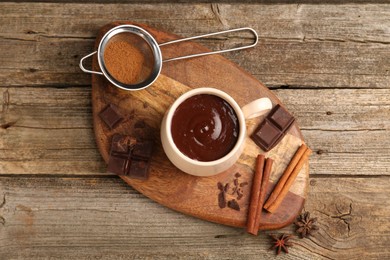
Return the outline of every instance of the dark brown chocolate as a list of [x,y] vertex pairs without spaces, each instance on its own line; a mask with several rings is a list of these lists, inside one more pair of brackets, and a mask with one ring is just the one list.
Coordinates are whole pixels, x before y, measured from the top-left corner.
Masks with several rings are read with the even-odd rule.
[[131,162],[130,168],[129,171],[129,177],[138,179],[143,180],[149,179],[148,178],[148,177],[150,162],[148,161],[141,160],[137,160],[133,159]]
[[146,141],[137,142],[134,147],[132,154],[132,158],[142,160],[149,160],[149,158],[151,158],[153,150],[153,142],[148,140],[144,140]]
[[277,145],[282,139],[295,120],[295,118],[286,110],[278,104],[271,111],[267,116],[260,124],[259,126],[254,132],[251,136],[252,140],[262,149],[267,152]]
[[225,208],[226,206],[226,196],[225,192],[221,191],[218,196],[218,204],[220,208]]
[[99,114],[99,116],[107,126],[111,129],[115,128],[115,127],[119,122],[123,120],[122,116],[120,116],[116,110],[115,106],[111,104],[108,104]]
[[129,157],[121,157],[121,156],[117,154],[118,155],[110,155],[110,156],[107,169],[108,172],[119,175],[127,175],[129,171],[129,167],[131,164],[131,158]]
[[148,176],[151,154],[152,156],[153,144],[151,141],[141,141],[137,142],[136,138],[129,136],[115,134],[112,138],[110,156],[108,164],[107,171],[119,175],[126,175],[132,178],[138,178],[136,179],[146,180]]
[[232,209],[239,211],[240,211],[240,207],[238,203],[235,199],[228,201],[227,206]]
[[111,148],[111,153],[126,153],[126,155],[129,151],[131,149],[135,146],[137,142],[135,138],[134,137],[119,135],[120,134],[116,134],[112,137]]

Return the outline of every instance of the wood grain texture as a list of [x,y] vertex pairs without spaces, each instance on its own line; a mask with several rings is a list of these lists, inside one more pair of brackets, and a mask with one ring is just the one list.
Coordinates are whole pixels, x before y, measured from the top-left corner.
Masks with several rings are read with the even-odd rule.
[[[389,72],[390,62],[389,5],[387,1],[349,1],[333,5],[313,0],[289,2],[260,0],[253,3],[226,3],[216,4],[194,3],[179,4],[150,2],[146,4],[68,4],[58,0],[53,3],[0,3],[0,253],[0,259],[62,258],[67,259],[138,259],[142,258],[157,259],[261,259],[274,258],[274,252],[268,251],[270,239],[263,234],[256,238],[245,234],[243,230],[206,222],[171,211],[144,197],[118,179],[105,175],[105,166],[93,139],[90,77],[79,70],[78,61],[84,55],[92,51],[96,33],[101,26],[113,20],[132,20],[146,23],[163,30],[186,36],[240,26],[253,26],[260,34],[261,40],[254,55],[225,55],[268,86],[297,118],[303,135],[314,152],[310,160],[311,181],[309,196],[305,208],[319,219],[320,231],[311,239],[295,240],[289,255],[280,255],[280,259],[389,259],[389,183],[390,155]],[[200,42],[211,48],[226,47],[248,41],[247,35],[233,35],[227,38],[215,38]],[[293,232],[292,226],[276,232]],[[5,205],[1,200],[5,193]]]
[[[112,20],[129,20],[147,23],[154,27],[186,36],[244,26],[251,26],[259,32],[260,42],[254,53],[232,53],[224,55],[242,67],[268,86],[343,88],[388,88],[390,60],[388,45],[390,41],[388,15],[390,11],[389,5],[320,5],[300,4],[294,5],[218,4],[117,4],[95,5],[91,4],[21,3],[0,3],[0,36],[1,42],[0,55],[2,59],[0,66],[0,86],[23,86],[50,85],[69,86],[90,84],[90,76],[79,72],[78,62],[81,57],[92,51],[95,37],[99,28]],[[212,48],[228,47],[246,39],[247,35],[233,35],[225,38],[215,38],[201,42]]]
[[[261,259],[274,257],[274,252],[269,250],[270,240],[266,234],[261,232],[257,238],[248,234],[242,229],[228,227],[207,222],[174,212],[146,198],[131,188],[118,178],[70,178],[0,177],[0,202],[5,195],[5,203],[0,208],[0,215],[4,222],[0,224],[0,259],[17,258],[22,259],[58,257],[70,259],[79,258],[127,258],[180,259],[185,258],[208,259],[229,259],[238,255],[243,259]],[[390,256],[387,247],[390,228],[388,192],[390,185],[386,178],[312,178],[311,183],[311,192],[305,208],[318,218],[319,231],[310,239],[293,239],[294,244],[289,255],[281,255],[281,259],[320,259],[324,258],[339,259],[385,259]],[[294,232],[294,226],[289,227],[271,233]]]
[[[176,0],[143,0],[145,1],[137,0],[91,0],[87,0],[82,3],[91,3],[89,4],[98,3],[129,3],[140,4],[138,3],[148,4],[171,3],[169,4],[180,3],[220,3],[251,4],[324,4],[325,1],[318,0],[242,0],[238,1],[228,0]],[[41,2],[71,3],[78,3],[77,0],[29,0],[15,0],[13,1],[3,1],[6,2]],[[384,3],[388,3],[384,0],[347,0],[342,2],[345,3],[359,4],[372,3],[376,4]],[[325,3],[328,4],[340,4],[340,2],[336,0],[327,0]]]
[[[69,88],[29,88],[12,87],[8,88],[0,88],[0,120],[0,174],[51,174],[56,175],[71,174],[98,174],[105,175],[105,165],[97,149],[93,135],[92,122],[91,89],[81,87]],[[295,115],[302,130],[303,135],[314,152],[310,160],[310,172],[314,174],[329,175],[389,175],[390,163],[390,124],[389,104],[390,92],[384,89],[323,89],[317,90],[307,89],[281,89],[274,92],[291,112]]]

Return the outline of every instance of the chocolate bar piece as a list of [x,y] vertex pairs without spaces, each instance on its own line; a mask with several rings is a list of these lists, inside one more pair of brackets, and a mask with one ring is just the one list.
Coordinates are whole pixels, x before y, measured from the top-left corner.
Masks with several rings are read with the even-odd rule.
[[99,114],[100,118],[103,120],[110,129],[113,129],[119,122],[123,120],[123,118],[118,114],[114,105],[110,104],[109,103]]
[[118,155],[110,155],[110,156],[107,169],[108,172],[119,175],[128,175],[129,169],[131,165],[131,159],[130,157],[126,157],[116,154]]
[[149,161],[139,160],[132,160],[131,163],[129,171],[129,177],[130,177],[142,180],[146,180],[148,177],[149,168],[150,164]]
[[285,131],[289,129],[289,128],[295,120],[295,118],[286,110],[279,105],[278,104],[274,110],[270,112],[269,116],[268,116],[270,121],[272,121],[281,131]]
[[132,154],[132,158],[134,159],[145,160],[149,160],[151,157],[153,150],[153,142],[148,140],[144,140],[146,141],[137,142],[134,147]]
[[295,118],[286,110],[278,104],[271,111],[251,136],[252,140],[262,149],[267,152],[277,145],[282,139],[295,120]]
[[119,175],[128,175],[131,163],[131,151],[135,144],[136,140],[135,138],[129,136],[125,136],[117,134],[115,134],[112,138],[110,156],[108,164],[107,171]]
[[153,142],[148,140],[144,141],[137,141],[134,137],[116,134],[112,138],[110,156],[108,164],[107,171],[119,175],[126,175],[130,177],[142,180],[146,180],[148,177],[148,175],[153,146]]
[[111,153],[127,153],[131,152],[129,150],[133,149],[137,142],[136,138],[129,136],[125,136],[117,134],[115,134],[112,138],[111,149]]

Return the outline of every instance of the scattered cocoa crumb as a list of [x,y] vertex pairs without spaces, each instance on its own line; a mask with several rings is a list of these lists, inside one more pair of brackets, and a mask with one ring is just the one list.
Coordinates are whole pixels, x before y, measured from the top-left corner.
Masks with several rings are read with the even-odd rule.
[[220,209],[221,208],[225,208],[226,206],[226,196],[224,192],[222,191],[221,191],[218,196],[218,201]]
[[238,194],[237,199],[238,200],[240,200],[243,196],[243,189],[242,188],[238,188],[237,191],[237,196]]
[[[242,199],[244,195],[244,191],[243,187],[244,187],[249,184],[246,182],[240,183],[239,179],[242,175],[238,172],[234,173],[234,178],[231,182],[224,184],[220,182],[217,183],[217,186],[220,191],[218,195],[218,203],[220,208],[225,208],[227,204],[227,206],[235,210],[239,211],[240,207],[237,201]],[[231,195],[235,198],[227,202],[227,201]]]
[[249,184],[248,183],[248,182],[244,182],[242,183],[238,186],[243,187]]
[[227,206],[232,209],[239,211],[240,211],[240,207],[238,203],[235,199],[228,201]]
[[217,185],[219,190],[224,191],[224,187],[222,183],[220,182],[218,182]]

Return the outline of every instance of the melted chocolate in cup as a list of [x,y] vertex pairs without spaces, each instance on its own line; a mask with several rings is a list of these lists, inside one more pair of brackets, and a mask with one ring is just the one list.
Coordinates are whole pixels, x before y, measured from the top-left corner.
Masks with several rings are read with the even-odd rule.
[[239,123],[238,118],[234,110],[228,102],[218,96],[210,94],[200,94],[191,97],[182,102],[177,108],[172,118],[171,132],[174,143],[181,152],[191,159],[206,162],[218,160],[226,155],[232,150],[236,143],[239,135]]

